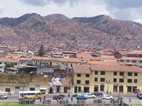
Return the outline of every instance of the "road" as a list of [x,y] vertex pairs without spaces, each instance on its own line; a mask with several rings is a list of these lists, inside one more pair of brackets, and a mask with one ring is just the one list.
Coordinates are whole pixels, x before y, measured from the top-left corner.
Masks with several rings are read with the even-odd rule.
[[[97,99],[92,99],[82,100],[78,101],[75,97],[72,99],[70,97],[66,97],[62,100],[65,102],[57,102],[57,101],[52,99],[51,97],[50,100],[51,98],[51,103],[49,104],[58,104],[62,103],[61,104],[63,103],[66,104],[64,103],[69,104],[79,104],[77,103],[82,104],[93,104],[98,103]],[[122,97],[123,99],[121,100],[125,103],[130,104],[141,104],[142,106],[142,100],[141,100],[136,97],[132,96],[133,97],[130,96],[128,97]],[[0,102],[18,102],[18,96],[8,96],[8,99],[6,100],[0,100]],[[109,100],[102,100],[101,103],[106,104],[110,104],[113,103]],[[43,98],[41,101],[39,100],[36,101],[36,104],[42,104],[43,102]],[[116,101],[118,97],[114,97],[114,98]]]

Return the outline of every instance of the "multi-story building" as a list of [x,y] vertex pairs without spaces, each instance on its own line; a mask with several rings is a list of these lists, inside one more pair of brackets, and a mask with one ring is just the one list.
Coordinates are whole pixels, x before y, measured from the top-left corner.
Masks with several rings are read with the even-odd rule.
[[134,93],[137,89],[142,90],[142,68],[134,66],[130,66],[122,65],[116,62],[109,62],[109,63],[100,61],[102,62],[96,62],[95,64],[81,65],[77,65],[73,66],[74,70],[74,93],[81,92],[96,92],[101,91],[112,94],[129,94]]
[[128,65],[132,65],[142,67],[142,51],[138,51],[140,50],[136,51],[133,51],[129,52],[122,56],[122,58],[118,59],[118,62],[124,64]]

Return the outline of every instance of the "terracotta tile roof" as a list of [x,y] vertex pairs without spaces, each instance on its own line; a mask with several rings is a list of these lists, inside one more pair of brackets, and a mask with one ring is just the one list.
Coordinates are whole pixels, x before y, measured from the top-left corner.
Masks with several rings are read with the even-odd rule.
[[110,61],[108,62],[104,61],[106,62],[102,61],[95,61],[97,62],[86,64],[88,65],[82,64],[84,65],[74,65],[73,68],[75,73],[90,73],[97,70],[98,71],[106,71],[110,72],[108,71],[117,72],[138,72],[142,73],[142,68],[135,66],[131,66],[119,64],[118,62]]
[[42,61],[40,60],[45,61],[51,61],[62,62],[75,63],[80,63],[82,61],[80,59],[74,58],[53,58],[45,57],[41,57],[33,56],[35,57],[27,58],[23,58],[20,60],[33,60]]

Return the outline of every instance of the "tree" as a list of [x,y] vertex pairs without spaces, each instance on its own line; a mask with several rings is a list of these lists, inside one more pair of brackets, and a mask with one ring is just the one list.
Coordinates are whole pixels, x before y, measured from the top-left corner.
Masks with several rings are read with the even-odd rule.
[[44,46],[42,45],[41,45],[38,51],[38,56],[44,56],[45,54]]

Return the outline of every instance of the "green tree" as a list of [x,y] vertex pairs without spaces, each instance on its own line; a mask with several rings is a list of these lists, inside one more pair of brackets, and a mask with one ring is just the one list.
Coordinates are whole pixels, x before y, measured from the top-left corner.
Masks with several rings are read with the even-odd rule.
[[42,45],[41,45],[38,51],[38,56],[44,56],[45,54],[44,46]]

